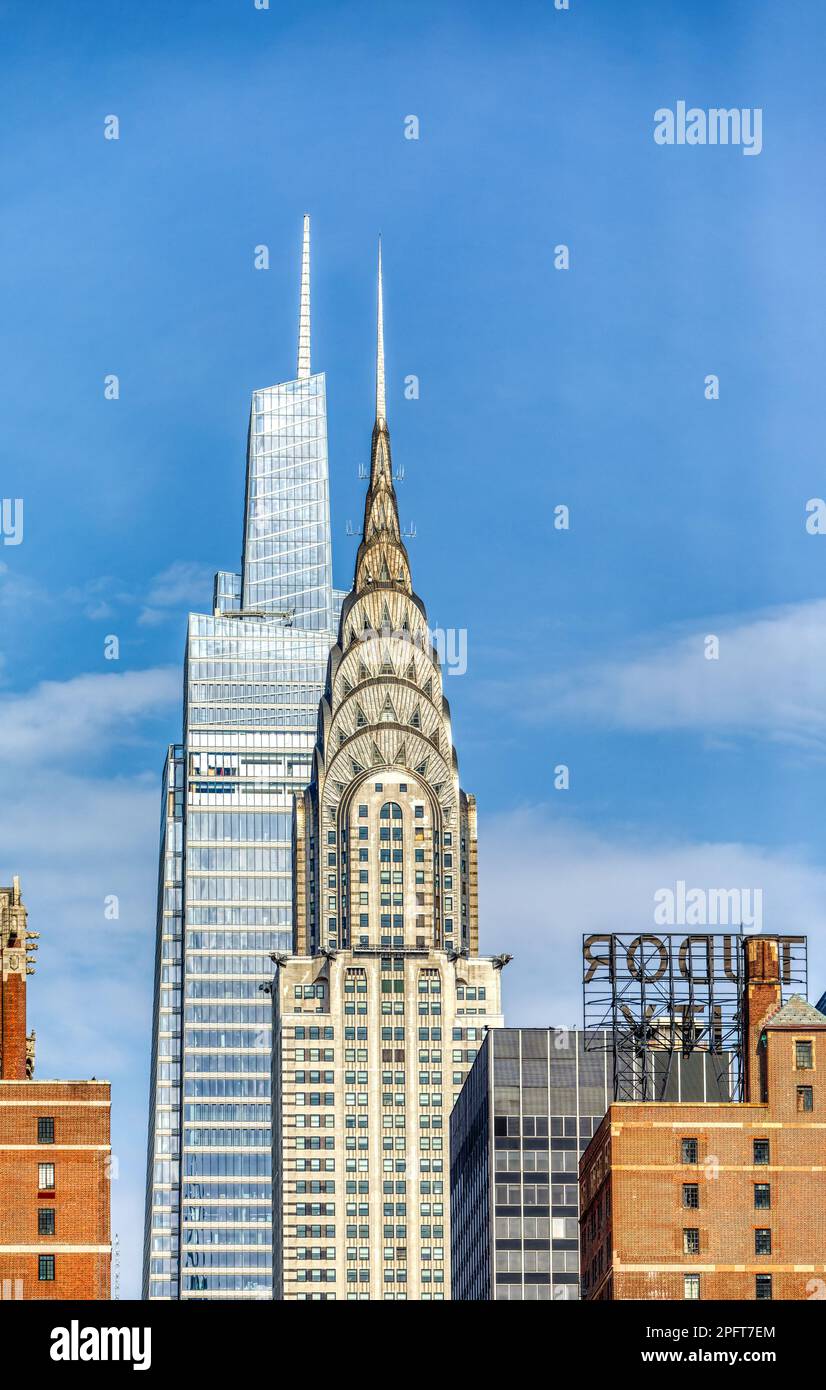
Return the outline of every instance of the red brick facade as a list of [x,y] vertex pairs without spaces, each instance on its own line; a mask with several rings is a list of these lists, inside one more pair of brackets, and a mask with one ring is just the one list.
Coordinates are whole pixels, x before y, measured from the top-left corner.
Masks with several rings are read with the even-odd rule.
[[[110,1232],[110,1088],[108,1083],[61,1081],[0,1082],[0,1292],[3,1298],[97,1300],[110,1298],[111,1237]],[[54,1235],[40,1232],[39,1212],[53,1212]],[[54,1184],[41,1186],[41,1164],[54,1166]],[[54,1269],[47,1263],[42,1269],[40,1256],[54,1257]],[[53,1142],[39,1139],[53,1132]],[[37,1123],[52,1120],[52,1126]]]
[[15,973],[3,980],[2,995],[2,1035],[0,1039],[0,1062],[4,1079],[26,1079],[26,1003],[24,979]]
[[19,880],[15,879],[11,888],[0,887],[0,1080],[25,1080],[27,1075],[26,996],[27,975],[33,971],[28,952],[36,949],[35,934],[28,931],[26,910],[21,900]]
[[744,1103],[720,1104],[614,1103],[580,1162],[583,1296],[590,1299],[659,1299],[792,1300],[826,1296],[826,1019],[802,1000],[779,1009],[779,985],[771,983],[772,961],[758,951],[752,952],[746,1036],[748,1100]]
[[33,1080],[33,1039],[26,1036],[26,982],[33,969],[33,942],[38,933],[29,932],[18,880],[9,888],[0,888],[0,1299],[62,1299],[105,1300],[110,1298],[111,1237],[110,1232],[110,1088],[108,1082]]

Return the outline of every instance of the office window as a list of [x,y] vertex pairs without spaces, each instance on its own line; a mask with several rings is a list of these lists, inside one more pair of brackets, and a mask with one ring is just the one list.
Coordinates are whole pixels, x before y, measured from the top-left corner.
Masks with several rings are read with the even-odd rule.
[[54,1117],[39,1117],[37,1123],[38,1144],[54,1143]]
[[769,1274],[758,1274],[755,1280],[755,1298],[758,1300],[771,1300],[773,1296],[772,1291],[772,1276]]
[[753,1163],[762,1165],[770,1163],[770,1148],[768,1139],[755,1139],[753,1142]]
[[696,1164],[698,1161],[699,1147],[697,1138],[684,1138],[681,1142],[681,1162],[684,1164]]
[[55,1235],[55,1212],[53,1207],[43,1207],[38,1210],[38,1235]]
[[754,1185],[754,1205],[756,1209],[769,1209],[771,1206],[771,1193],[770,1184],[766,1183],[758,1183]]
[[52,1255],[40,1255],[38,1262],[38,1277],[39,1281],[54,1281],[55,1277],[55,1257]]
[[683,1251],[687,1254],[695,1254],[699,1253],[700,1247],[699,1228],[684,1228],[683,1233]]
[[813,1109],[813,1088],[810,1086],[797,1086],[797,1111],[810,1113]]
[[55,1187],[55,1167],[53,1163],[42,1163],[38,1165],[38,1191],[53,1191]]
[[813,1045],[811,1041],[795,1041],[795,1061],[796,1069],[812,1069],[813,1063]]
[[689,1274],[684,1276],[684,1299],[689,1300],[700,1300],[700,1275]]
[[699,1207],[699,1186],[696,1184],[684,1184],[682,1191],[682,1203],[684,1208],[688,1208],[695,1209]]
[[757,1228],[755,1231],[755,1253],[759,1255],[771,1254],[772,1249],[771,1230],[767,1228]]

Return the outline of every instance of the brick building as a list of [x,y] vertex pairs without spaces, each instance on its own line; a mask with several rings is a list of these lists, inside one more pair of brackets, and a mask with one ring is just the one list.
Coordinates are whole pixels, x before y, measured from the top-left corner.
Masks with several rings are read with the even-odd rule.
[[612,1103],[580,1163],[582,1297],[594,1300],[666,1299],[783,1300],[806,1299],[826,1291],[826,1017],[798,995],[782,1004],[778,944],[772,937],[746,939],[746,983],[744,1003],[744,1101],[733,1103]]
[[0,887],[0,1296],[4,1299],[65,1299],[104,1300],[110,1298],[110,1087],[106,1081],[34,1080],[34,1035],[26,1036],[26,988],[36,933],[29,932],[17,878],[11,888]]

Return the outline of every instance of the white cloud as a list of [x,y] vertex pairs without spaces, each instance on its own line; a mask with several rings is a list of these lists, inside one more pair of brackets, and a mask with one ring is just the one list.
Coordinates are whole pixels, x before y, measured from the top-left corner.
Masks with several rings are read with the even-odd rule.
[[[531,705],[523,704],[523,712],[536,718],[565,717],[630,730],[696,730],[707,734],[764,736],[826,748],[826,599],[766,611],[737,624],[718,619],[697,624],[690,635],[671,636],[629,660],[610,660],[563,675],[526,681],[523,688]],[[708,635],[719,637],[719,660],[706,660],[704,644]]]
[[826,872],[789,853],[736,843],[653,840],[649,836],[599,834],[556,817],[544,806],[481,819],[480,830],[480,896],[484,951],[492,954],[507,951],[515,957],[502,976],[506,1021],[514,1025],[581,1025],[581,935],[594,932],[654,930],[654,893],[684,880],[689,886],[763,889],[763,930],[809,936],[810,997],[815,1001],[826,988]]
[[180,672],[171,667],[121,673],[114,670],[106,673],[81,675],[64,682],[46,681],[24,694],[0,695],[0,758],[9,763],[22,764],[52,763],[100,751],[103,743],[124,742],[133,737],[139,720],[168,712],[181,698]]
[[137,607],[137,623],[142,626],[157,626],[182,611],[204,611],[210,608],[214,574],[212,568],[197,562],[177,561],[150,580],[148,591],[143,597],[130,591],[118,577],[109,575],[89,579],[68,588],[56,597],[38,581],[23,573],[17,573],[4,561],[0,561],[0,611],[11,621],[29,622],[33,609],[38,609],[40,623],[70,609],[91,621],[111,621],[123,608],[133,613]]
[[41,604],[45,598],[45,589],[24,574],[17,574],[7,562],[0,562],[0,610],[8,623],[17,618],[36,604]]
[[[32,928],[41,933],[35,974],[28,983],[28,1023],[37,1033],[36,1076],[70,1079],[95,1076],[112,1081],[113,1150],[119,1161],[119,1173],[112,1190],[113,1228],[121,1237],[122,1297],[139,1297],[147,1125],[158,842],[159,775],[96,780],[38,767],[18,779],[13,798],[0,800],[0,882],[18,873]],[[104,898],[118,896],[119,918],[109,921],[104,914]]]
[[210,605],[214,572],[205,565],[195,562],[177,561],[154,578],[138,620],[141,625],[152,626],[164,622],[173,610],[188,609],[203,610],[204,606]]
[[[164,747],[151,748],[151,770],[134,776],[93,776],[85,770],[92,760],[139,737],[141,721],[167,715],[174,719],[181,698],[180,671],[158,667],[138,672],[87,674],[62,682],[45,682],[27,693],[0,696],[0,758],[14,780],[14,795],[0,802],[0,882],[19,874],[32,928],[41,932],[36,971],[29,988],[29,1025],[37,1031],[37,1076],[107,1078],[113,1084],[113,1148],[121,1167],[112,1191],[114,1228],[121,1237],[123,1297],[139,1296],[155,924],[160,773]],[[106,899],[117,898],[117,918],[105,916]]]

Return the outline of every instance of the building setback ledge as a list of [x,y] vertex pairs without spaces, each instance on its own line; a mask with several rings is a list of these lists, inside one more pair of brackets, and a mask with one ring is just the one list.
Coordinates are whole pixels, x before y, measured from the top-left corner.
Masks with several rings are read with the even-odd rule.
[[112,1251],[112,1244],[102,1245],[71,1245],[52,1242],[47,1243],[27,1245],[0,1245],[0,1254],[31,1254],[36,1255],[44,1253],[79,1254],[91,1254],[110,1255]]
[[0,1083],[1,1087],[24,1086],[32,1087],[43,1086],[72,1086],[109,1087],[112,1083],[106,1079],[75,1079],[53,1078],[4,1079]]
[[669,1274],[719,1274],[734,1273],[765,1274],[826,1272],[826,1265],[789,1265],[774,1263],[768,1260],[764,1262],[749,1264],[689,1264],[685,1263],[627,1264],[615,1261],[612,1268],[614,1274],[648,1273]]
[[[97,1099],[93,1098],[87,1099],[68,1098],[66,1099],[56,1099],[55,1103],[63,1107],[86,1107],[111,1108],[111,1101],[106,1099]],[[0,1086],[0,1106],[41,1106],[43,1102],[38,1098],[7,1099],[2,1094],[2,1086],[8,1083],[2,1082]]]

